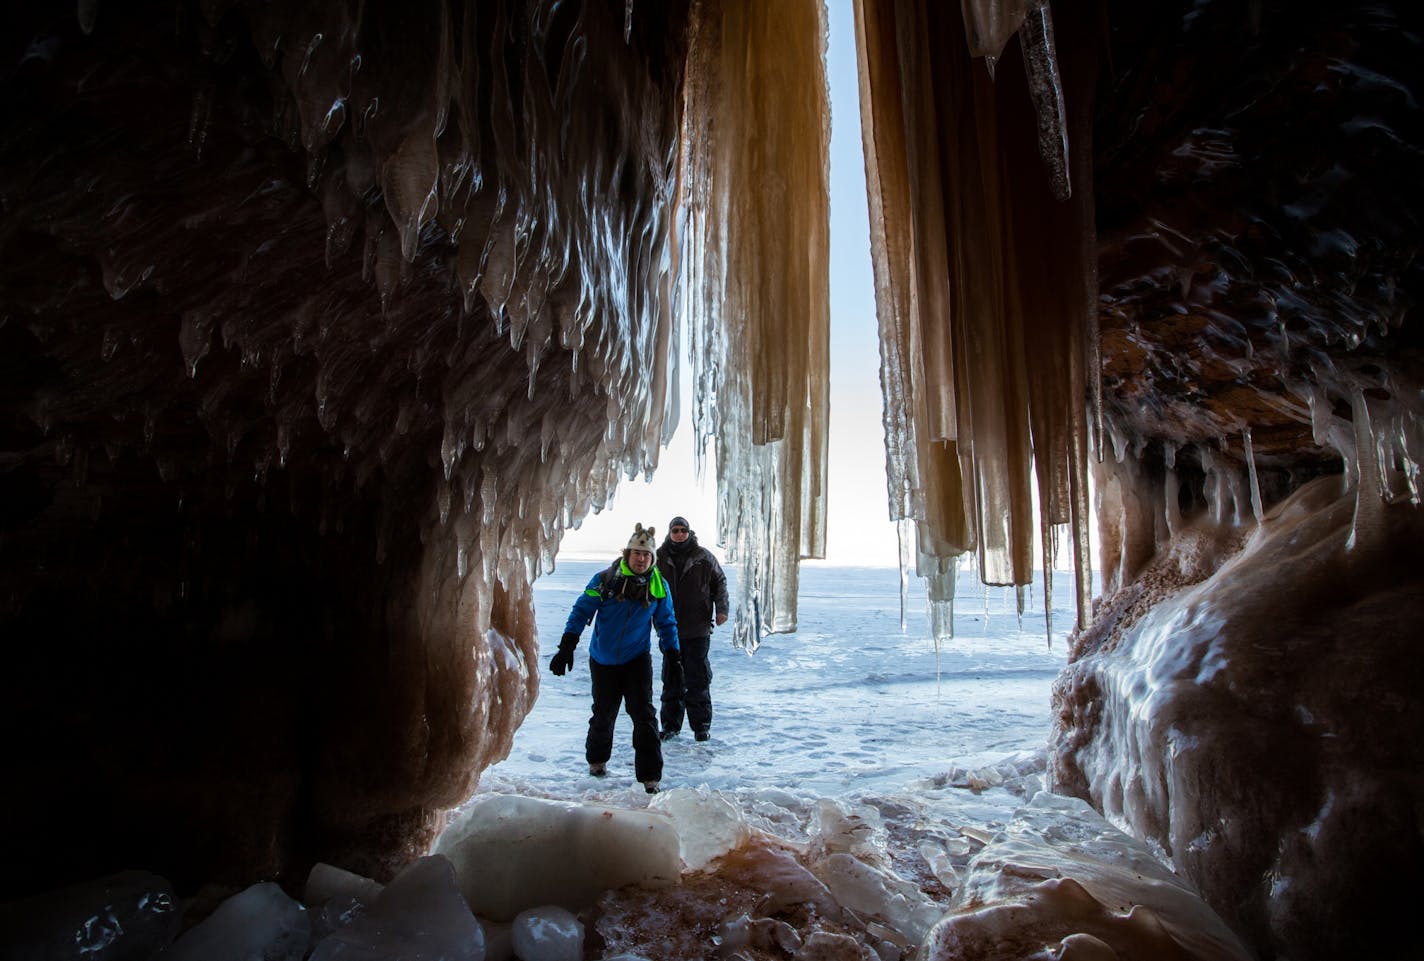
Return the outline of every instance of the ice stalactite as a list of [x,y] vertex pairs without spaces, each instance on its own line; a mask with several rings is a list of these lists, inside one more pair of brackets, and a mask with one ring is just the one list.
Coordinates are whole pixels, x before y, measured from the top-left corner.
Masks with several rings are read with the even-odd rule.
[[720,537],[730,561],[740,565],[740,601],[733,644],[754,651],[763,633],[794,631],[799,558],[824,556],[829,297],[828,248],[828,97],[824,73],[824,8],[818,0],[768,4],[705,0],[696,5],[686,87],[681,204],[688,226],[683,279],[693,351],[695,447],[713,444],[718,468]]
[[[964,3],[963,12],[941,7],[914,8],[880,0],[861,0],[856,6],[862,117],[882,362],[891,517],[916,521],[918,571],[926,580],[936,638],[949,636],[952,620],[952,557],[972,552],[984,583],[1023,585],[1033,580],[1035,538],[1041,539],[1041,566],[1052,569],[1053,537],[1039,534],[1058,524],[1070,526],[1081,624],[1090,609],[1087,478],[1090,382],[1094,380],[1095,288],[1092,189],[1088,123],[1095,65],[1088,25],[1076,14],[1058,27],[1072,38],[1063,55],[1046,10],[1033,9],[1035,29],[1008,43],[1027,13],[1023,3]],[[1025,58],[1025,70],[996,70],[993,80],[972,58],[1000,54],[1002,59]],[[1044,129],[1058,146],[1044,152]]]

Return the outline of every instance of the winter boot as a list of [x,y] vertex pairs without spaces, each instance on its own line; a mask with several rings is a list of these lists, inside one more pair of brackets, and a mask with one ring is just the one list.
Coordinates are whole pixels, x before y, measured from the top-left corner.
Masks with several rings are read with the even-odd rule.
[[602,763],[589,763],[589,775],[596,777],[602,777],[606,775],[606,764]]
[[695,740],[700,742],[710,740],[710,730],[703,728],[705,729],[699,729],[695,731]]
[[644,781],[645,790],[647,794],[655,794],[659,792],[659,782],[654,780]]

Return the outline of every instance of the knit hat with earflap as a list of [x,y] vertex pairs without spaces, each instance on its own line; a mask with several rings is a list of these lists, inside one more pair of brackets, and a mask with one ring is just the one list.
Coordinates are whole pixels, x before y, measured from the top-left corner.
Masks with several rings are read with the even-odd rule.
[[655,554],[657,549],[657,544],[655,536],[655,528],[649,527],[645,529],[641,523],[637,523],[633,534],[627,544],[627,550],[637,550]]

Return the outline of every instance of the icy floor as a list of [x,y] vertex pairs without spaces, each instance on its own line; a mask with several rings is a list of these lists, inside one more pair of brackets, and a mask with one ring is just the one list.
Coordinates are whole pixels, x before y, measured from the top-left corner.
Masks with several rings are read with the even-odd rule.
[[[1041,583],[1030,589],[1022,621],[1011,589],[985,588],[967,571],[960,576],[954,639],[937,651],[929,638],[922,586],[911,577],[907,630],[901,631],[898,570],[830,567],[807,563],[802,569],[798,632],[767,637],[754,656],[732,648],[727,627],[714,636],[712,646],[714,719],[710,741],[698,743],[686,732],[664,745],[664,788],[704,786],[739,797],[749,809],[768,796],[799,807],[824,796],[847,802],[869,800],[882,810],[909,803],[921,817],[934,812],[946,819],[992,832],[1038,786],[1049,723],[1049,686],[1066,661],[1066,635],[1073,625],[1071,574],[1056,574],[1052,644],[1045,631]],[[479,790],[637,807],[646,806],[647,797],[633,779],[630,722],[621,714],[607,778],[588,777],[582,748],[591,704],[585,632],[572,673],[560,679],[546,672],[572,602],[602,562],[565,560],[535,585],[543,676],[538,703],[515,737],[509,758],[484,772]],[[1008,777],[1010,791],[994,783]]]

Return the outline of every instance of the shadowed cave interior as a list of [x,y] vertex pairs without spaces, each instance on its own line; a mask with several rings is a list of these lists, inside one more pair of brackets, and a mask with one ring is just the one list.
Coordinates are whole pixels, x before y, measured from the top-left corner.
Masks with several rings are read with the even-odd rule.
[[[386,882],[425,852],[533,705],[540,682],[530,583],[551,566],[562,533],[656,461],[675,419],[675,343],[692,344],[693,428],[717,453],[720,539],[744,574],[737,636],[749,635],[752,590],[774,630],[795,630],[796,559],[824,553],[827,341],[824,12],[818,2],[497,2],[260,4],[222,1],[9,9],[0,57],[7,72],[0,124],[0,636],[6,640],[5,902],[134,867],[161,873],[177,892],[274,879],[295,892],[318,861]],[[1411,906],[1424,886],[1421,669],[1413,648],[1423,612],[1419,463],[1424,452],[1419,321],[1421,22],[1402,2],[912,3],[855,2],[890,482],[886,510],[915,538],[915,562],[946,634],[952,559],[966,554],[987,583],[1024,585],[1060,542],[1077,563],[1080,627],[1055,694],[1048,783],[1154,847],[1256,958],[1411,957]],[[979,913],[934,927],[914,957],[1032,957]],[[1102,547],[1101,596],[1086,587],[1090,473]],[[1046,942],[1086,950],[1068,920]],[[964,917],[996,897],[971,885]],[[742,876],[770,869],[743,851]]]

